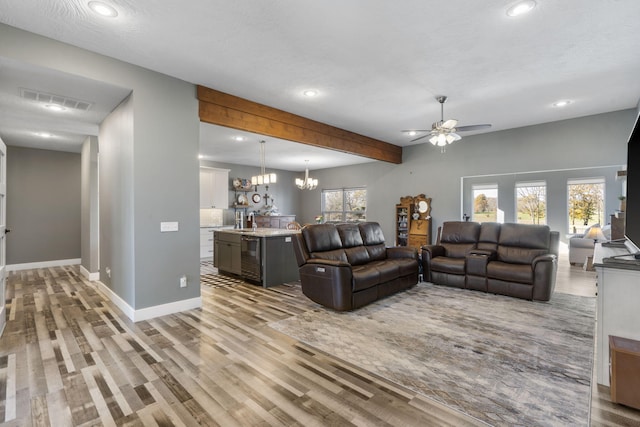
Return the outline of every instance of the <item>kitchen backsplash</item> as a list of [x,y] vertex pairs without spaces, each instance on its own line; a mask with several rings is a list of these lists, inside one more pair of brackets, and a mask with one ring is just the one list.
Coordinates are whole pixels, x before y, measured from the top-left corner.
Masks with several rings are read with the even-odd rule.
[[223,226],[223,209],[200,209],[200,226]]

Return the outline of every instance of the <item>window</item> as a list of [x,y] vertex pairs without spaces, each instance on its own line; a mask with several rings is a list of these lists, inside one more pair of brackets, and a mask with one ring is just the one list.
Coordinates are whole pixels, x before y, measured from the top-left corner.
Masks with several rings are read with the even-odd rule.
[[516,201],[517,223],[528,224],[546,224],[546,182],[541,181],[539,182],[517,182],[515,187],[516,195]]
[[322,190],[322,213],[325,222],[338,222],[343,221],[347,222],[358,221],[366,221],[366,188],[345,188],[347,189]]
[[490,184],[488,185],[472,185],[473,209],[472,221],[477,222],[497,222],[498,200],[498,188],[497,184]]
[[590,226],[597,223],[604,225],[605,218],[604,213],[604,197],[605,183],[604,178],[589,178],[591,179],[568,180],[568,214],[569,230],[573,233],[582,233]]

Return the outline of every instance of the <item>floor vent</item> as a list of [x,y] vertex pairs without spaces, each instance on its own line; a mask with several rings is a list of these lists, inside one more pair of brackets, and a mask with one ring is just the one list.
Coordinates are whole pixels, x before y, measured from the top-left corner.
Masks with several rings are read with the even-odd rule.
[[93,103],[59,95],[51,94],[30,89],[20,88],[20,96],[25,99],[48,104],[53,104],[65,107],[66,108],[75,109],[85,111],[89,110],[93,104]]

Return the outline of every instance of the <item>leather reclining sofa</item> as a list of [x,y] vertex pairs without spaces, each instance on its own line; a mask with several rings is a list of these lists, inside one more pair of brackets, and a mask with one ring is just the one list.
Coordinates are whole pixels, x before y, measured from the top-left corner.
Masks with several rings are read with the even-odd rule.
[[294,250],[299,268],[302,291],[309,298],[315,302],[338,311],[346,311],[358,308],[384,297],[413,286],[418,283],[419,267],[419,260],[416,249],[405,247],[386,247],[380,224],[373,222],[363,223],[323,224],[305,225],[299,234],[294,235]]
[[507,223],[443,222],[440,240],[438,245],[426,245],[422,247],[422,257],[424,280],[432,283],[482,291],[536,301],[549,301],[554,290],[556,277],[559,233],[552,231],[545,225],[536,225]]

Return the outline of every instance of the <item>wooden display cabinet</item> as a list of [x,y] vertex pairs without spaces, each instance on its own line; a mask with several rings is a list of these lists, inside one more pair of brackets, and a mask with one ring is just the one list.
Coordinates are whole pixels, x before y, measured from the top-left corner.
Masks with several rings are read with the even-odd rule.
[[396,204],[396,245],[413,247],[419,249],[424,245],[431,243],[431,198],[427,198],[423,193],[415,197],[411,196],[401,197],[399,204]]

